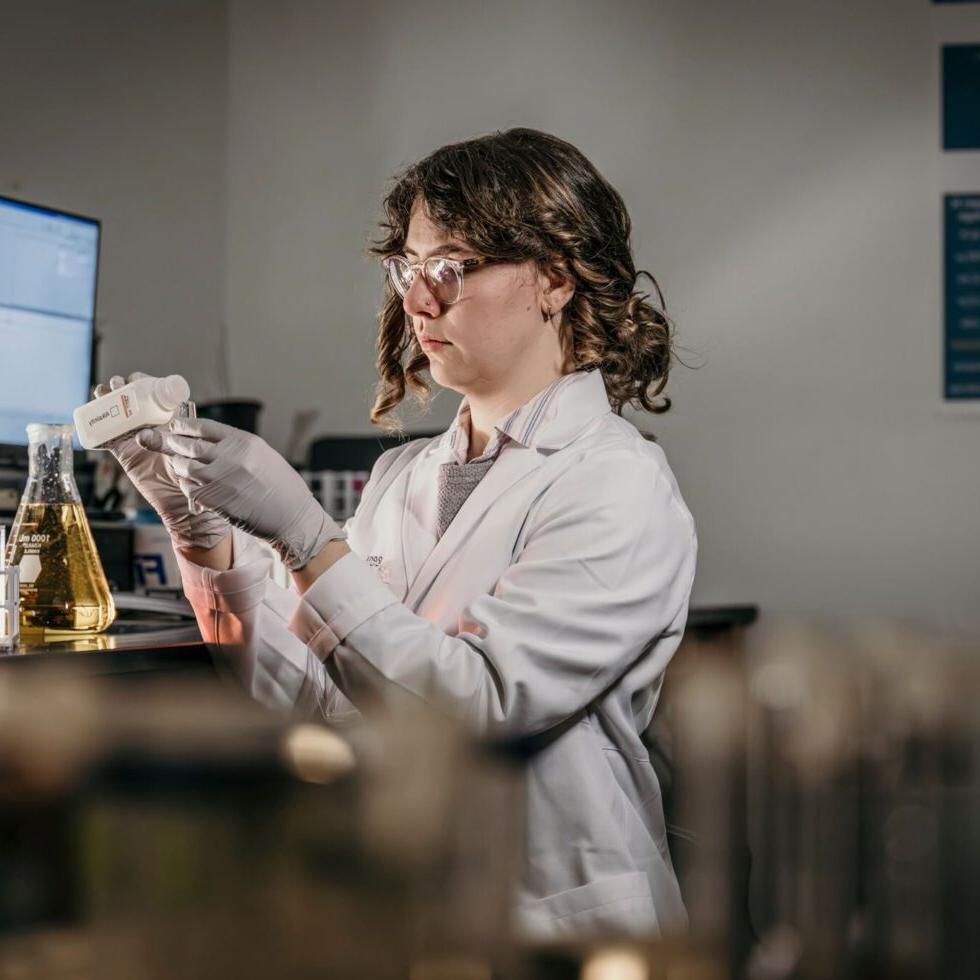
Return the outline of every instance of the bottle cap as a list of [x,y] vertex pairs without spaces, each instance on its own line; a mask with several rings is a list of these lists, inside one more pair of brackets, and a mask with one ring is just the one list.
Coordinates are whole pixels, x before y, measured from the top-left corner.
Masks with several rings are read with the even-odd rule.
[[189,385],[183,377],[175,374],[157,380],[154,386],[154,393],[155,397],[162,407],[167,410],[174,410],[183,402],[188,400],[190,395]]

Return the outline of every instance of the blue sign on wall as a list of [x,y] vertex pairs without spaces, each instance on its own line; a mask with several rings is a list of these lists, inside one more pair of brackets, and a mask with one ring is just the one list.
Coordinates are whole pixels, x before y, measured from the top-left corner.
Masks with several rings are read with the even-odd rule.
[[980,399],[980,194],[949,194],[944,196],[944,216],[945,264],[944,279],[945,316],[944,395],[946,399]]
[[943,148],[947,150],[966,149],[980,149],[980,44],[953,44],[942,46],[943,134]]

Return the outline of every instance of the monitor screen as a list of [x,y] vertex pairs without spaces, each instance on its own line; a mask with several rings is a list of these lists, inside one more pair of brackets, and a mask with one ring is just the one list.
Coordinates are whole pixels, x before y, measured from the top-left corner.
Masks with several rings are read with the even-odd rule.
[[97,221],[0,197],[0,363],[3,367],[0,379],[0,444],[26,445],[25,426],[31,422],[71,422],[74,408],[90,399],[96,287],[100,226]]

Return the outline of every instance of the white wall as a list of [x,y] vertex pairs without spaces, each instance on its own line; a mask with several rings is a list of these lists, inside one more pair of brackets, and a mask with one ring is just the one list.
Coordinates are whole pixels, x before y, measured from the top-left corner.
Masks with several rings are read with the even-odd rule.
[[97,328],[102,335],[100,375],[138,370],[185,373],[199,397],[215,396],[215,362],[224,298],[224,214],[227,39],[224,0],[25,0],[3,3],[0,13],[0,193],[97,217],[103,221]]
[[[701,529],[697,602],[757,601],[767,610],[809,610],[829,615],[888,614],[955,623],[976,622],[980,505],[980,414],[957,417],[940,413],[940,190],[980,188],[975,154],[943,163],[938,141],[937,36],[953,21],[980,41],[978,12],[934,10],[923,0],[565,2],[307,4],[233,0],[231,7],[228,298],[236,387],[269,401],[266,432],[281,441],[293,409],[321,404],[321,430],[366,431],[372,383],[372,329],[380,279],[361,253],[387,176],[444,142],[518,124],[550,129],[580,146],[623,193],[634,217],[637,263],[656,271],[696,371],[679,367],[671,384],[675,410],[646,424],[659,432]],[[448,421],[455,399],[443,396],[436,404],[435,421]]]

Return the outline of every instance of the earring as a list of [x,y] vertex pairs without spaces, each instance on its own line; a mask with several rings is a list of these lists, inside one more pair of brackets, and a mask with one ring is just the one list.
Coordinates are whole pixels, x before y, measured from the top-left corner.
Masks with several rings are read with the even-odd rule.
[[553,314],[549,307],[549,309],[542,310],[542,314],[543,322],[550,322],[552,318]]

